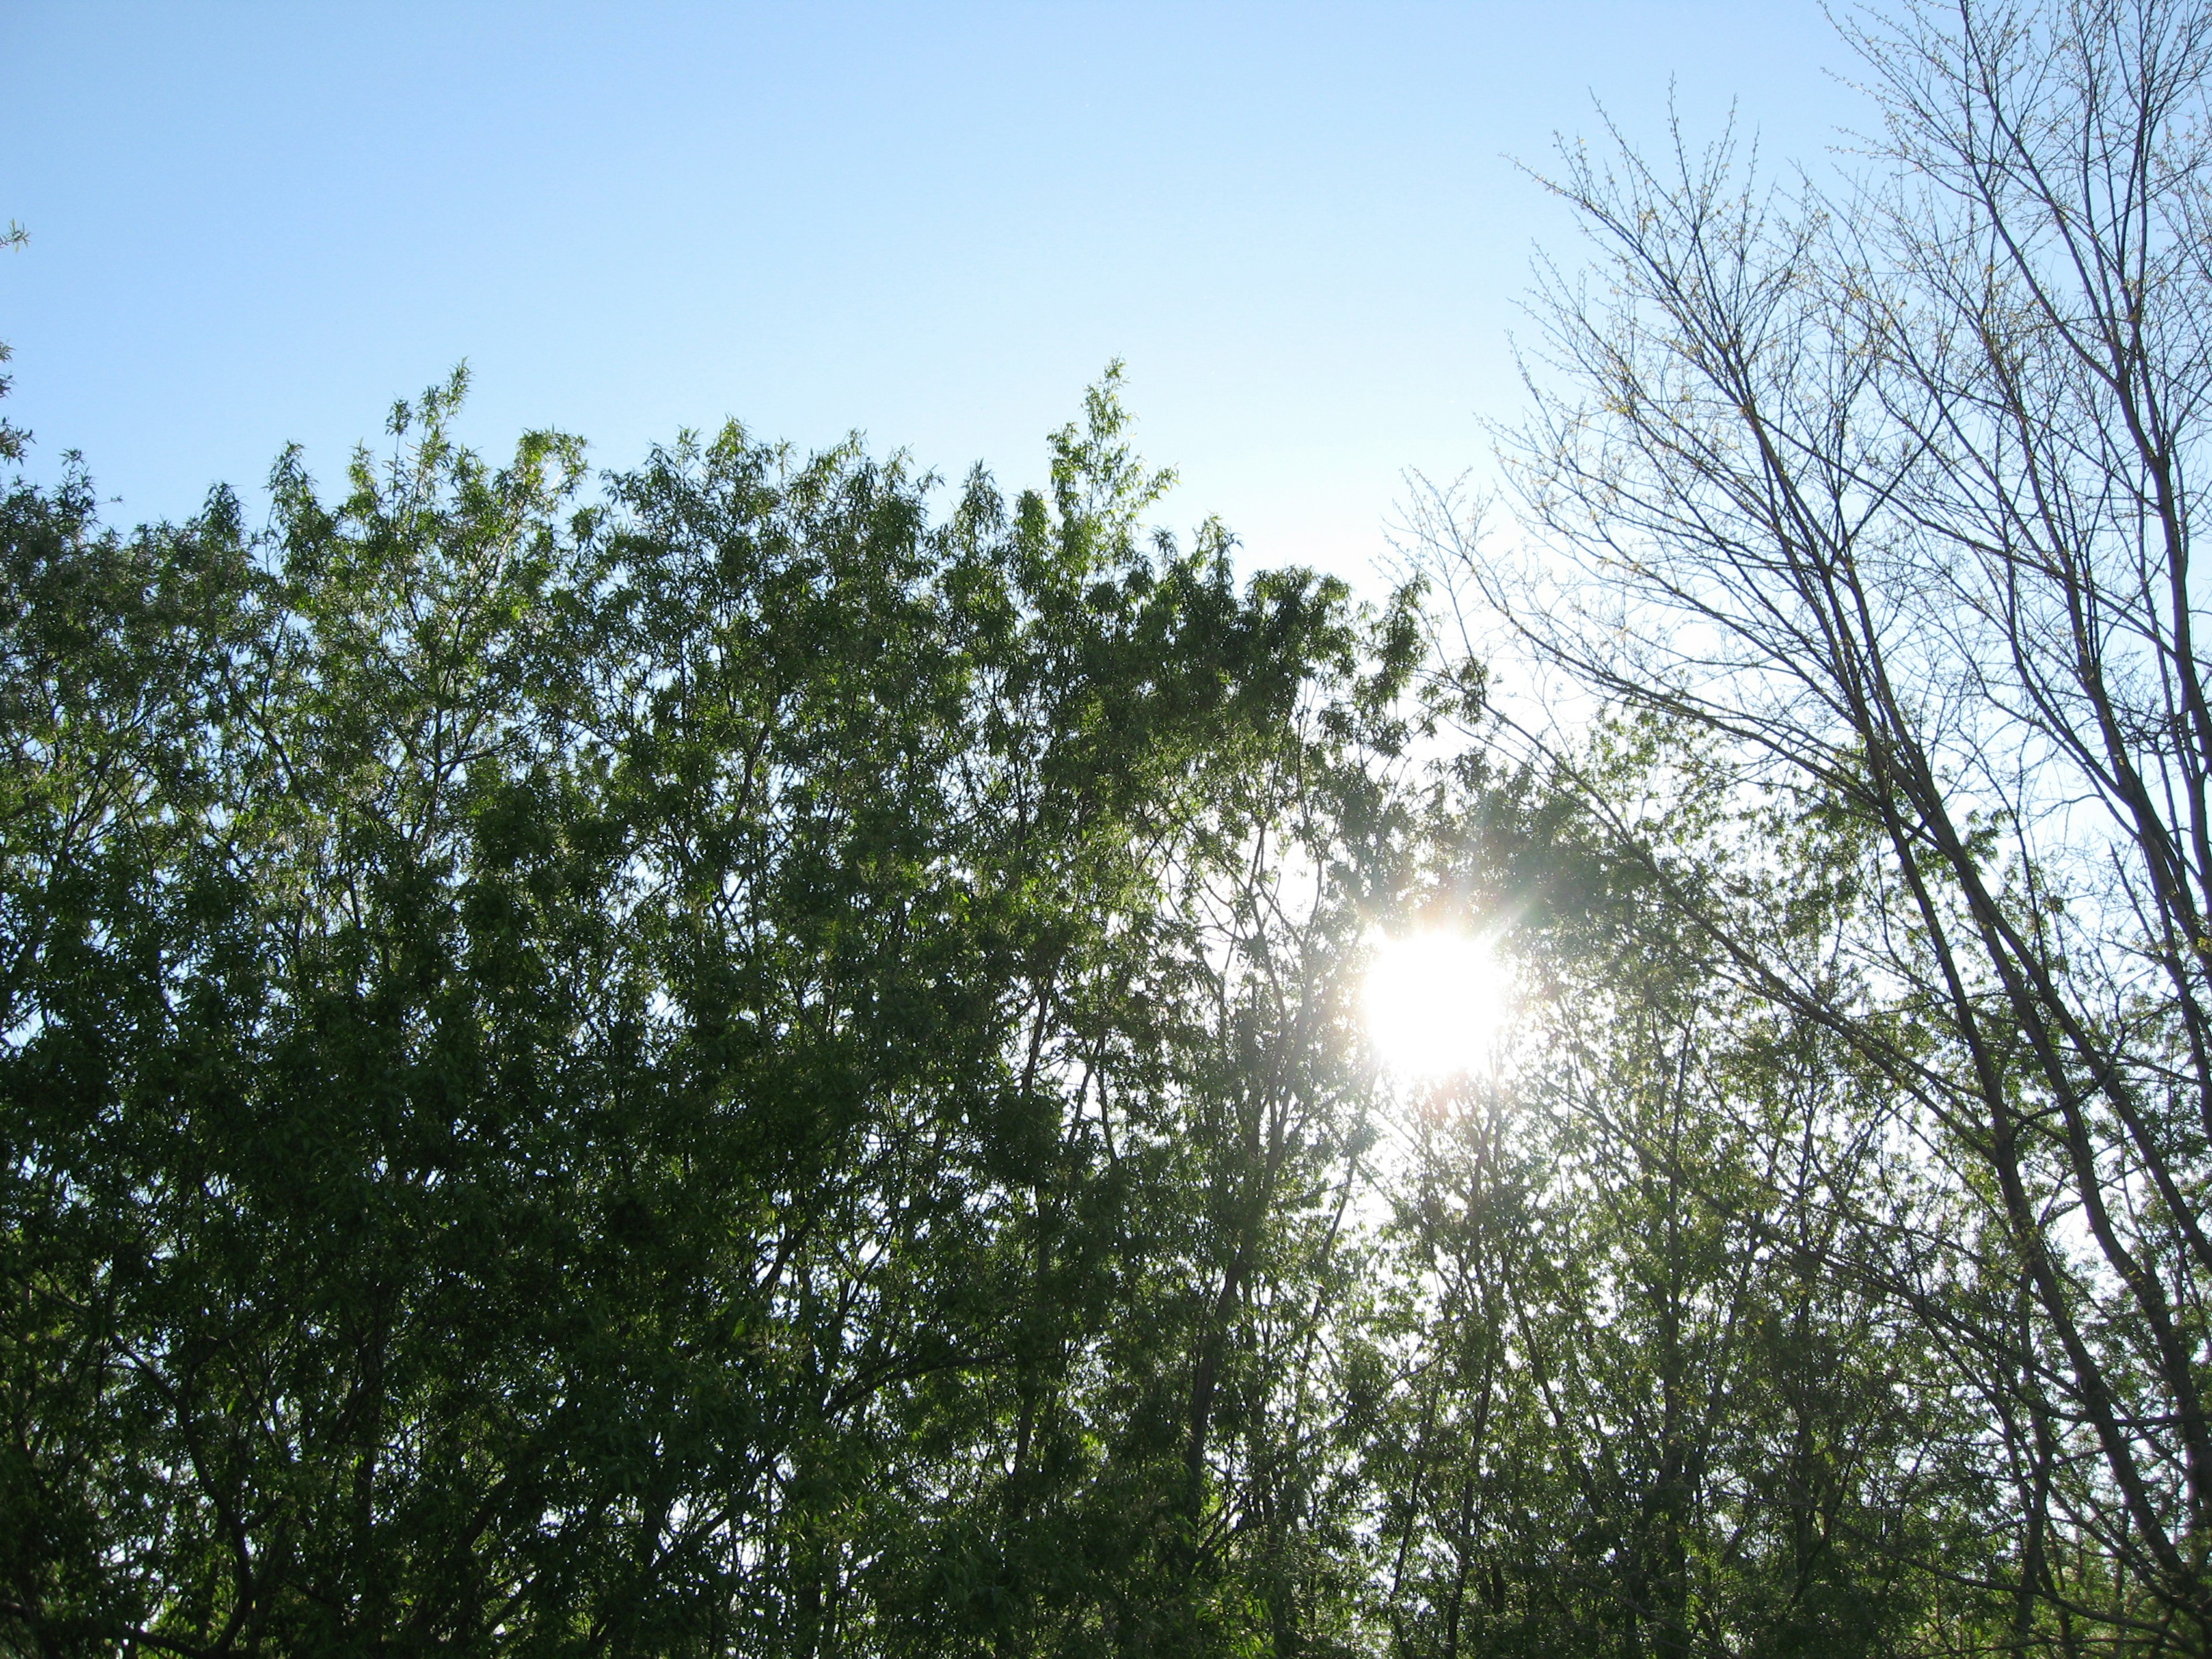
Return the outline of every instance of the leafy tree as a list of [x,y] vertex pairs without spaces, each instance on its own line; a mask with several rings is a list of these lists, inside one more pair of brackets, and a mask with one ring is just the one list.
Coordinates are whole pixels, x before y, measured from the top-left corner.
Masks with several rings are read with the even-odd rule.
[[1367,1080],[1343,1027],[1364,882],[1407,830],[1389,782],[1416,635],[1402,609],[1369,638],[1339,586],[1289,572],[1234,585],[1218,527],[1186,550],[1139,525],[1164,485],[1128,455],[1111,378],[1054,445],[1053,492],[1006,503],[980,471],[934,519],[932,479],[849,446],[803,460],[734,428],[660,451],[592,497],[575,441],[535,433],[495,468],[452,440],[460,378],[392,413],[388,456],[358,455],[333,501],[286,455],[264,533],[221,490],[195,521],[119,536],[99,526],[83,481],[7,498],[3,1124],[0,1643],[21,1652],[719,1652],[1322,1650],[1351,1615],[1343,1498],[1315,1491],[1304,1454],[1328,1363],[1315,1332],[1351,1273],[1339,1228]]
[[[1874,1136],[1881,1081],[1819,1024],[1769,1007],[1711,971],[1645,869],[1613,844],[1608,824],[1552,782],[1472,764],[1444,801],[1427,905],[1486,918],[1518,966],[1515,1042],[1495,1071],[1441,1083],[1415,1100],[1395,1225],[1401,1387],[1372,1468],[1398,1650],[1411,1654],[1887,1654],[1954,1639],[1974,1626],[1896,1566],[1900,1545],[1974,1547],[1958,1492],[1928,1474],[1929,1455],[1959,1427],[1931,1368],[1873,1286],[1835,1275],[1845,1218],[1883,1172]],[[1613,805],[1671,843],[1720,809],[1728,779],[1663,727],[1607,730],[1588,758]],[[1840,916],[1802,863],[1776,860],[1764,890],[1711,903],[1793,911],[1794,955],[1808,966],[1832,945]]]

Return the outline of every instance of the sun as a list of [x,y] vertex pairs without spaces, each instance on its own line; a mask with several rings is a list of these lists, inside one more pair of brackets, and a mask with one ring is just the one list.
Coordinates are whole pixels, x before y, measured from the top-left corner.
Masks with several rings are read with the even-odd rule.
[[1512,985],[1487,940],[1452,932],[1433,931],[1380,939],[1375,946],[1364,985],[1364,1009],[1370,1036],[1386,1066],[1403,1077],[1435,1079],[1481,1069],[1492,1060],[1512,1004]]

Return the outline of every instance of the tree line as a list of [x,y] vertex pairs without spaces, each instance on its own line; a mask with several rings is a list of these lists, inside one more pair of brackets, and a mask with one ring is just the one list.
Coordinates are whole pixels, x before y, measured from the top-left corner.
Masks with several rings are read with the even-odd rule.
[[[2212,10],[2179,0],[1967,3],[1844,21],[1881,121],[1844,184],[1762,183],[1733,148],[1565,152],[1552,179],[1595,240],[1595,271],[1551,270],[1496,513],[1437,489],[1418,501],[1403,586],[1375,605],[1305,570],[1236,571],[1224,528],[1167,533],[1111,372],[1049,445],[1050,486],[1009,496],[980,468],[955,487],[857,443],[805,456],[731,427],[594,475],[576,438],[533,432],[495,462],[456,438],[463,376],[403,405],[333,489],[285,453],[258,525],[226,489],[187,523],[110,528],[82,471],[0,502],[0,1651],[33,1655],[376,1654],[1727,1656],[2202,1655],[2211,1647],[2212,705],[2197,650],[2192,479],[2212,379]],[[1359,992],[1377,940],[1429,926],[1485,934],[1517,988],[1496,1064],[1415,1079],[1370,1051]]]

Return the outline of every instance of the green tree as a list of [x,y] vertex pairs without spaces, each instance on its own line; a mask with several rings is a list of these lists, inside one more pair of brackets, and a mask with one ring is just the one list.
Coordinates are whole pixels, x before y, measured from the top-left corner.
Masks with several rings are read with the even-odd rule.
[[[1614,846],[1608,825],[1556,781],[1469,763],[1443,800],[1426,908],[1488,921],[1516,964],[1522,988],[1512,1044],[1495,1071],[1441,1083],[1413,1097],[1395,1230],[1400,1388],[1371,1469],[1397,1651],[1423,1655],[1881,1655],[1954,1643],[1975,1626],[1895,1564],[1902,1543],[1972,1548],[1959,1494],[1927,1474],[1931,1455],[1959,1423],[1945,1410],[1940,1372],[1900,1337],[1890,1303],[1874,1285],[1836,1273],[1846,1219],[1883,1171],[1869,1127],[1882,1085],[1819,1024],[1778,1012],[1713,972],[1645,869]],[[1729,780],[1677,733],[1632,725],[1601,730],[1585,761],[1611,804],[1669,844],[1725,809]],[[1759,887],[1713,907],[1790,915],[1796,958],[1816,963],[1848,914],[1809,860],[1772,859]]]
[[4,1133],[1,1644],[31,1653],[492,1650],[711,1653],[1320,1650],[1348,1617],[1347,1503],[1302,1485],[1328,1356],[1315,1334],[1347,1279],[1340,1215],[1367,1084],[1344,1029],[1364,881],[1407,832],[1392,778],[1415,635],[1402,607],[1367,630],[1339,586],[1291,572],[1235,585],[1217,527],[1186,550],[1140,524],[1164,485],[1128,454],[1111,377],[1054,446],[1053,491],[1006,503],[980,471],[933,517],[935,480],[849,445],[804,460],[732,428],[665,449],[592,495],[574,440],[537,433],[495,468],[452,440],[460,378],[392,413],[389,454],[357,456],[335,501],[287,454],[264,534],[221,491],[195,521],[120,536],[98,526],[83,481],[7,499]]

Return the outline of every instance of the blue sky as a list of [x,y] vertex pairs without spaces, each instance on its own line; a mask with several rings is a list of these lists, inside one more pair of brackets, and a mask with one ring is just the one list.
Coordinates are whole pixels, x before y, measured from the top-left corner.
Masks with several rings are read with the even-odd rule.
[[1511,159],[1542,166],[1558,133],[1595,133],[1599,102],[1640,143],[1661,137],[1670,91],[1692,136],[1717,133],[1732,106],[1769,156],[1820,161],[1837,125],[1866,119],[1816,0],[1564,0],[1449,5],[1028,4],[104,4],[96,0],[0,0],[0,216],[27,225],[31,246],[0,258],[0,336],[16,348],[9,416],[37,434],[30,470],[47,478],[79,447],[118,520],[185,514],[217,478],[252,493],[288,440],[329,478],[390,405],[467,359],[476,384],[465,431],[489,447],[535,423],[580,432],[601,465],[630,465],[651,442],[737,416],[757,434],[819,447],[854,428],[955,476],[979,459],[1011,486],[1041,476],[1042,441],[1110,356],[1127,359],[1141,447],[1182,475],[1170,517],[1224,516],[1255,562],[1304,562],[1362,575],[1411,467],[1445,475],[1486,464],[1481,417],[1510,416],[1522,399],[1508,341],[1536,246],[1577,258],[1571,225]]

